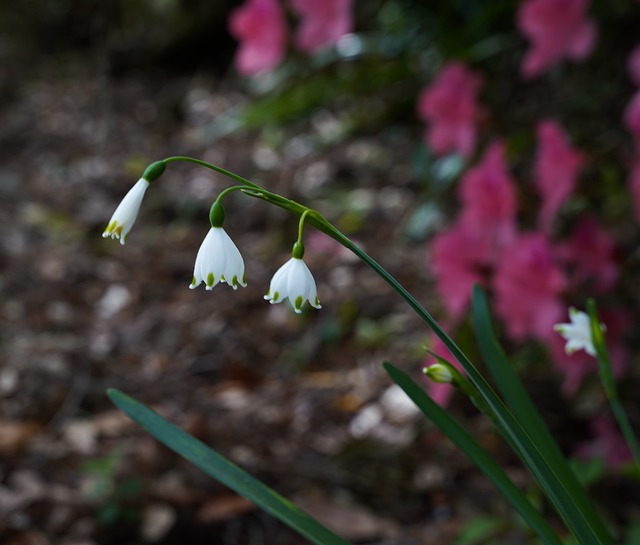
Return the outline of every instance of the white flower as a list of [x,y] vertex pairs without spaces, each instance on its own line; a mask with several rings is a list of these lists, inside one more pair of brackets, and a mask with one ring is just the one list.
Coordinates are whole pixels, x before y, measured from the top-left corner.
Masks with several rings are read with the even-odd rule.
[[268,293],[263,297],[272,304],[278,303],[288,297],[296,313],[301,313],[302,304],[306,301],[315,308],[320,309],[321,306],[317,297],[317,288],[313,277],[307,266],[301,258],[293,257],[279,268],[274,275],[271,281]]
[[201,282],[205,282],[207,291],[211,289],[220,282],[228,283],[235,290],[239,284],[246,288],[244,262],[238,249],[222,227],[211,227],[200,247],[196,258],[193,277],[190,288],[196,288]]
[[102,236],[105,238],[109,237],[119,239],[121,244],[125,245],[125,240],[135,221],[142,201],[145,193],[150,184],[142,177],[129,191],[122,200],[116,209]]
[[[596,351],[593,342],[591,333],[590,318],[588,314],[577,310],[573,307],[569,307],[569,311],[570,323],[561,323],[553,326],[554,331],[560,333],[567,342],[565,346],[565,350],[567,354],[572,354],[577,350],[584,349],[590,356],[596,356]],[[604,330],[605,326],[601,323],[600,328]]]

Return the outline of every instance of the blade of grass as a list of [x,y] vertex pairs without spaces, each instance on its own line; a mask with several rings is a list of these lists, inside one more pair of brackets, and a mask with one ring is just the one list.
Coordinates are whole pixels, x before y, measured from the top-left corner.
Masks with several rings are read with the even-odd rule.
[[541,453],[553,467],[557,476],[564,484],[568,492],[597,531],[603,535],[607,535],[607,530],[601,517],[590,500],[584,488],[579,482],[534,404],[515,371],[513,366],[504,353],[496,337],[486,296],[484,292],[479,286],[475,286],[473,292],[472,311],[475,324],[476,336],[480,351],[500,392],[517,420],[521,422],[526,422],[527,432]]
[[386,361],[383,367],[395,383],[400,386],[422,412],[441,429],[444,434],[485,474],[502,494],[512,505],[543,542],[548,545],[562,545],[561,541],[541,515],[488,453],[447,412],[431,399],[423,389],[405,373]]
[[138,401],[115,389],[110,389],[106,392],[114,404],[159,441],[192,463],[206,473],[254,503],[302,535],[310,541],[319,545],[351,545],[346,541],[286,499],[210,448]]

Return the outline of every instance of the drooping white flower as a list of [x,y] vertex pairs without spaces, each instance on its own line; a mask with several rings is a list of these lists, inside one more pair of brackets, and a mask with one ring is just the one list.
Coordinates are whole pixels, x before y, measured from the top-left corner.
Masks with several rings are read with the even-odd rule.
[[201,245],[196,257],[193,278],[189,288],[195,289],[203,281],[209,291],[220,282],[226,283],[235,289],[240,285],[246,288],[244,261],[238,249],[226,232],[222,227],[211,227]]
[[281,302],[287,297],[296,313],[302,313],[301,308],[304,302],[308,301],[310,305],[317,309],[321,308],[317,295],[317,289],[313,276],[302,258],[293,257],[279,268],[272,278],[268,292],[264,297],[267,300],[272,304]]
[[124,245],[126,238],[136,219],[142,201],[146,191],[150,184],[146,179],[140,178],[133,187],[129,190],[116,209],[102,235],[105,239],[109,237],[119,239],[121,244]]
[[[569,310],[570,323],[561,323],[553,326],[554,331],[558,332],[567,342],[565,346],[565,350],[567,354],[571,354],[578,350],[583,349],[591,356],[596,356],[596,351],[593,342],[590,323],[590,318],[588,314],[582,311],[578,311],[574,307],[570,307]],[[600,327],[604,330],[605,326],[601,323]]]

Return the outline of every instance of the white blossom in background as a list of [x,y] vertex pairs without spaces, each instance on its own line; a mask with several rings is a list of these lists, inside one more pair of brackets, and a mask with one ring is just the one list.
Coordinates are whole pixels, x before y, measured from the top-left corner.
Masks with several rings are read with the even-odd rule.
[[226,283],[235,289],[240,285],[246,288],[244,262],[238,249],[231,239],[222,227],[211,227],[201,245],[196,257],[193,276],[190,288],[195,288],[204,282],[207,290],[211,290],[220,282]]
[[105,238],[119,239],[121,244],[125,245],[125,240],[137,217],[140,206],[146,191],[150,184],[146,179],[140,178],[124,197],[113,214],[102,236]]
[[268,292],[264,297],[267,300],[272,304],[279,303],[285,299],[288,298],[296,313],[301,313],[301,308],[304,302],[308,301],[310,305],[317,309],[321,308],[317,295],[317,290],[314,278],[307,266],[301,258],[293,257],[279,268],[272,278]]
[[[567,342],[565,346],[565,350],[567,354],[571,354],[578,350],[584,349],[587,354],[596,357],[596,352],[591,333],[590,318],[588,314],[582,311],[578,311],[574,307],[570,307],[569,310],[570,323],[562,323],[554,325],[553,329],[561,335]],[[604,331],[605,325],[601,324],[601,327]]]

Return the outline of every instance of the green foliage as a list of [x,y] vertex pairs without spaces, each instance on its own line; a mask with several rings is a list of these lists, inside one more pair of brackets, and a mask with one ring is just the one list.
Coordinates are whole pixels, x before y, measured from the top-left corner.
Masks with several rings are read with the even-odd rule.
[[481,517],[476,517],[467,522],[462,530],[455,540],[454,545],[479,545],[483,543],[500,532],[504,529],[505,523],[502,518],[493,516],[483,516]]
[[191,436],[141,403],[117,390],[110,389],[107,393],[116,406],[142,427],[151,435],[203,471],[251,501],[313,542],[319,545],[348,545],[348,543],[270,488],[265,485],[200,441]]

